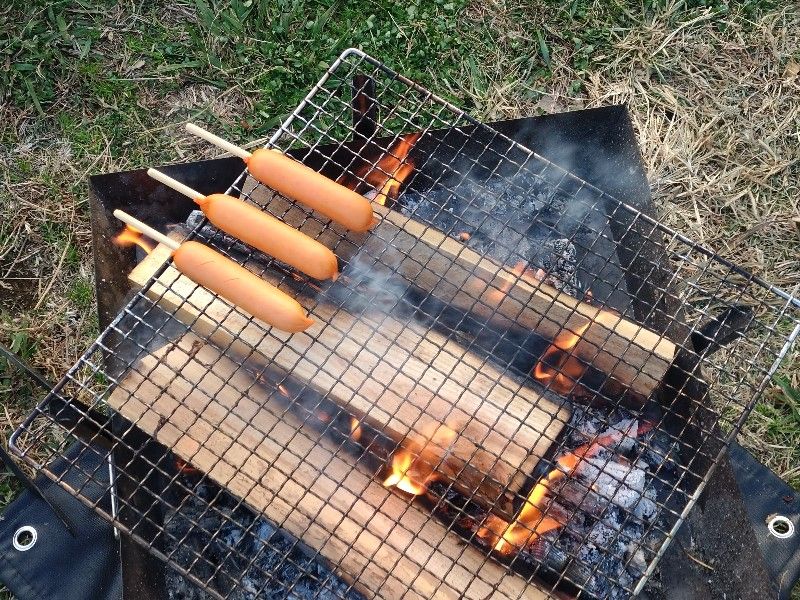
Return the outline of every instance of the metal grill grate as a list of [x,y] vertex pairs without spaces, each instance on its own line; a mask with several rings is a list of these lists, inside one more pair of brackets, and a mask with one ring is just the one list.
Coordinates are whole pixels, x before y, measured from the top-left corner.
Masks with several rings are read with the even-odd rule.
[[[11,445],[26,462],[81,497],[81,488],[68,485],[45,466],[77,438],[87,453],[113,450],[117,478],[139,479],[143,461],[153,495],[153,509],[144,510],[121,499],[113,522],[216,598],[254,597],[279,590],[291,597],[417,596],[512,597],[625,597],[640,591],[725,450],[800,332],[800,302],[512,141],[357,50],[343,53],[267,144],[360,191],[387,200],[372,233],[356,235],[340,230],[244,175],[229,189],[331,246],[344,265],[336,283],[314,283],[242,246],[201,220],[191,233],[296,296],[318,324],[292,337],[272,330],[177,274],[167,260],[14,435]],[[415,460],[411,472],[426,490],[417,496],[383,484],[405,454]],[[139,431],[163,444],[162,453],[144,452],[131,441]],[[85,486],[106,481],[99,472],[84,472]],[[583,336],[573,351],[563,340]],[[402,164],[414,169],[401,183]],[[582,326],[602,332],[590,340]],[[392,183],[400,194],[386,198]],[[142,263],[156,263],[158,250]]]

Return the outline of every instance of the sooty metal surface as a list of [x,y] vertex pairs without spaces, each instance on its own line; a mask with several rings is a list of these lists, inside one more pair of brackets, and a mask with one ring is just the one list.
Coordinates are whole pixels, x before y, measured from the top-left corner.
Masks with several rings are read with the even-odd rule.
[[[87,418],[99,425],[112,407],[188,460],[301,537],[351,585],[318,588],[340,596],[352,587],[368,595],[456,593],[469,596],[563,595],[623,597],[641,590],[709,477],[712,468],[797,335],[796,301],[493,130],[358,52],[349,51],[338,60],[269,144],[286,151],[295,146],[304,162],[360,189],[373,186],[365,177],[381,171],[397,189],[397,208],[430,228],[437,224],[458,237],[465,233],[480,259],[497,267],[510,288],[496,287],[503,300],[516,288],[547,290],[551,303],[576,307],[567,318],[582,317],[595,305],[619,323],[631,316],[644,325],[666,320],[679,353],[651,395],[620,375],[599,383],[583,377],[606,347],[577,357],[555,336],[548,341],[558,360],[533,354],[527,372],[500,352],[487,355],[512,380],[549,369],[547,376],[529,377],[525,385],[574,409],[548,454],[524,490],[513,490],[515,510],[476,505],[452,477],[438,477],[417,499],[364,482],[364,476],[381,479],[403,448],[389,448],[368,414],[346,428],[315,404],[314,382],[275,371],[264,348],[317,341],[304,333],[287,340],[229,307],[227,313],[262,336],[239,366],[222,356],[208,363],[210,348],[178,345],[188,326],[210,318],[213,340],[230,334],[231,321],[208,309],[208,300],[188,324],[185,311],[165,308],[165,292],[147,284],[56,389],[53,396],[76,407],[90,406]],[[343,289],[362,310],[353,314],[380,336],[388,316],[415,330],[442,333],[480,355],[472,340],[502,336],[518,324],[495,320],[504,304],[473,296],[467,327],[444,322],[419,299],[420,280],[396,269],[407,264],[398,236],[355,239],[306,213],[299,225],[329,243],[346,262],[340,283],[319,287],[248,251],[242,254],[223,235],[200,227],[194,234],[302,297],[313,314],[352,315],[353,305],[342,302]],[[219,445],[217,432],[229,435],[241,410],[214,415],[212,402],[185,421],[188,402],[154,415],[141,402],[174,402],[175,386],[188,376],[185,368],[158,358],[154,368],[173,373],[166,381],[137,395],[154,371],[136,371],[166,344],[202,375],[189,381],[191,395],[227,370],[235,370],[224,386],[249,375],[245,398],[264,396],[268,417],[297,430],[296,419],[317,421],[319,433],[285,440],[279,450],[292,464],[254,482],[252,466],[273,451],[259,443],[256,458],[252,437]],[[125,505],[134,518],[120,527],[210,592],[222,596],[251,592],[241,576],[208,559],[214,546],[236,559],[236,541],[217,530],[202,548],[187,548],[182,533],[167,530],[160,515]],[[183,499],[157,498],[202,533],[200,515],[215,514],[228,520],[232,511],[203,497],[198,488],[174,473],[174,458],[167,453],[145,459],[152,472],[184,489]],[[47,474],[45,466],[31,459],[31,448],[59,453],[59,438],[51,436],[53,420],[45,402],[13,438],[17,452]],[[354,76],[363,74],[382,112],[366,110],[370,126],[352,126],[348,88]],[[543,200],[534,217],[544,252],[524,243],[527,232],[513,210],[488,212],[481,207],[510,207],[532,194]],[[299,210],[243,177],[232,189],[284,218],[296,218]],[[374,290],[360,286],[351,266],[371,260],[370,278],[383,277],[393,298],[391,307],[372,303]],[[333,476],[312,457],[333,442],[334,456],[355,455],[358,463],[330,460]],[[564,299],[557,289],[580,294],[584,285],[600,290],[592,305]],[[634,341],[622,350],[620,373],[630,373],[628,358],[654,349]],[[392,181],[398,170],[385,171],[386,164],[412,164],[416,174],[407,181]],[[409,132],[422,132],[409,155],[391,155]],[[291,553],[274,535],[262,541],[266,552]],[[378,254],[361,254],[359,248],[377,240],[385,244]],[[307,563],[294,564],[303,578],[321,578]],[[449,281],[425,290],[440,303]],[[127,445],[118,428],[102,432],[120,446]],[[748,336],[729,323],[745,313]],[[342,503],[343,496],[362,485],[360,500]],[[129,462],[118,463],[122,479],[134,477]],[[560,216],[552,207],[564,195],[571,199]],[[187,510],[185,497],[202,504],[200,514]],[[147,379],[120,396],[137,374]],[[593,418],[581,420],[582,404],[590,404]],[[520,261],[524,269],[511,280],[507,274]],[[360,460],[366,456],[380,467],[372,472]],[[238,462],[231,450],[254,452]],[[661,457],[661,466],[645,459],[652,452]],[[274,428],[254,432],[268,441]],[[440,212],[425,212],[430,202],[441,205]],[[543,310],[541,318],[553,321],[553,310]],[[180,413],[188,432],[175,427]],[[475,288],[458,288],[461,300]],[[436,242],[439,253],[453,242]],[[455,531],[471,545],[455,542]],[[280,508],[292,497],[293,509]],[[565,325],[561,333],[578,334]],[[243,557],[245,567],[257,559]]]

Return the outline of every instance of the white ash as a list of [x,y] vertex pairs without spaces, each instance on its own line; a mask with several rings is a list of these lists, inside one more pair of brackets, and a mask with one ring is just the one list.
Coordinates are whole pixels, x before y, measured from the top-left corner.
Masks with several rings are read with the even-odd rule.
[[654,428],[639,436],[641,421],[628,411],[575,407],[562,454],[598,441],[602,443],[602,448],[594,447],[560,486],[555,486],[551,504],[572,515],[565,528],[540,536],[534,548],[520,554],[520,560],[537,566],[542,573],[563,579],[585,589],[581,596],[617,600],[628,598],[654,556],[660,537],[648,531],[659,518],[658,492],[664,485],[654,474],[664,475],[663,457],[659,452],[647,451],[652,440],[669,448],[663,433]]
[[[480,254],[511,266],[524,262],[530,269],[542,268],[556,287],[577,296],[581,295],[582,287],[578,279],[577,263],[598,259],[589,252],[581,256],[572,240],[578,237],[583,248],[596,248],[598,239],[606,232],[600,212],[582,204],[578,210],[567,210],[567,205],[574,206],[577,202],[535,177],[521,172],[512,183],[500,179],[481,182],[466,178],[459,181],[451,188],[433,188],[423,196],[413,191],[406,191],[400,200],[403,212],[461,241]],[[598,265],[597,273],[605,261],[601,258]]]
[[544,252],[540,255],[541,265],[539,265],[545,273],[544,281],[559,290],[576,297],[582,296],[577,276],[577,268],[576,249],[574,244],[565,238],[547,240],[544,245]]

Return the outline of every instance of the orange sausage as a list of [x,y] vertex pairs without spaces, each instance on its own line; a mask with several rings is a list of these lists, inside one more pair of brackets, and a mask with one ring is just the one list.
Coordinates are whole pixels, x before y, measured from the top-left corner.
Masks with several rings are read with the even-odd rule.
[[196,200],[204,213],[215,226],[242,241],[296,268],[307,275],[320,280],[338,277],[338,262],[332,251],[312,238],[246,202],[225,194],[214,194]]
[[192,280],[223,297],[236,306],[243,309],[255,317],[281,330],[293,333],[302,331],[309,327],[313,322],[298,302],[264,280],[209,247],[195,241],[187,241],[172,253],[175,266]]
[[373,214],[370,202],[365,198],[277,151],[258,148],[246,161],[248,169],[252,176],[269,187],[315,210],[352,231],[361,232],[367,231],[373,225]]

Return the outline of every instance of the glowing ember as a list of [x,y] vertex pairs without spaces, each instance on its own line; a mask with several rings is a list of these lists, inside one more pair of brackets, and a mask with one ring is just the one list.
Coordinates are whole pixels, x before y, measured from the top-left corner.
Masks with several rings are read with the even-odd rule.
[[584,458],[595,457],[602,447],[615,443],[616,435],[598,437],[594,442],[581,446],[573,451],[563,455],[556,460],[557,468],[551,471],[536,483],[529,494],[523,507],[515,521],[510,524],[496,516],[489,517],[477,535],[485,540],[492,541],[494,549],[504,555],[508,555],[520,549],[533,545],[538,537],[547,532],[561,527],[565,524],[543,513],[548,494],[556,483],[572,474]]
[[148,254],[152,252],[154,248],[152,244],[148,240],[144,238],[143,234],[132,226],[126,224],[122,231],[113,239],[114,243],[122,247],[126,247],[134,245],[138,246]]
[[428,440],[420,450],[420,444],[412,443],[406,448],[399,448],[394,454],[392,458],[391,472],[382,484],[386,487],[396,487],[401,490],[414,495],[419,495],[425,492],[429,484],[438,479],[439,475],[434,471],[456,436],[456,431],[445,425],[439,425],[431,436],[426,436]]
[[535,366],[533,370],[533,376],[538,380],[547,384],[555,391],[561,393],[570,393],[575,386],[575,382],[582,376],[587,367],[569,352],[579,343],[583,333],[587,330],[591,322],[588,321],[576,331],[566,330],[561,331],[541,359]]
[[196,474],[201,471],[186,461],[179,457],[175,457],[175,465],[178,471],[183,474]]

